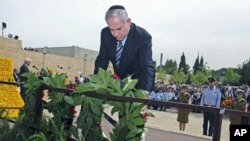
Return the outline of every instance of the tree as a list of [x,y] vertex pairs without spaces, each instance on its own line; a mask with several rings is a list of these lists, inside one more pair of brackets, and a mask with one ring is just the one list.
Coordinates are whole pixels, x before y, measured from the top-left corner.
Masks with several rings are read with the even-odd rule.
[[250,57],[249,60],[245,61],[242,66],[242,68],[240,68],[240,73],[241,77],[240,82],[242,83],[246,83],[250,84]]
[[237,84],[239,81],[241,76],[232,69],[230,69],[232,68],[228,69],[223,73],[224,77],[224,83],[235,84]]
[[192,75],[191,78],[191,82],[195,84],[203,84],[208,81],[207,80],[207,79],[212,76],[212,71],[208,70],[205,70],[201,71],[197,71],[196,74]]
[[184,53],[184,51],[181,57],[181,60],[179,66],[179,70],[178,68],[179,72],[182,68],[183,70],[183,71],[186,75],[188,73],[189,67],[186,63],[186,61]]
[[199,55],[198,55],[195,61],[193,68],[194,73],[195,75],[198,70],[199,72],[199,66],[200,68],[199,63]]
[[177,65],[176,61],[174,61],[171,59],[167,59],[165,63],[165,66],[163,66],[167,74],[171,74],[171,76],[176,69],[177,71]]
[[218,70],[212,70],[212,73],[213,75],[216,79],[217,80],[222,83],[224,82],[224,78],[223,73],[228,69],[226,68],[222,68]]
[[189,84],[193,83],[191,81],[191,75],[190,71],[187,75],[187,79],[186,83]]
[[162,82],[166,81],[166,74],[164,70],[159,70],[157,74],[156,73],[156,78],[157,80],[161,80]]
[[204,69],[203,66],[204,68],[204,60],[202,55],[200,61],[199,65],[199,69],[200,71]]
[[177,84],[184,83],[186,82],[187,78],[183,70],[182,69],[178,71],[176,69],[173,74],[170,78],[170,79],[172,82]]

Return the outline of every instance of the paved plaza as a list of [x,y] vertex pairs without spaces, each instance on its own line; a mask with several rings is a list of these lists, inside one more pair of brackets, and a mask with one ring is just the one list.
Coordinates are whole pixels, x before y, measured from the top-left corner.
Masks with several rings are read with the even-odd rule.
[[[146,124],[147,130],[148,130],[146,134],[146,141],[178,141],[211,141],[212,137],[202,135],[202,131],[203,115],[202,113],[196,113],[190,112],[189,118],[189,122],[186,126],[186,127],[185,131],[179,131],[179,123],[176,121],[177,117],[177,113],[176,109],[172,108],[165,111],[149,110],[149,112],[151,112],[156,116],[154,117],[149,117],[149,118]],[[229,126],[230,122],[229,121],[228,116],[224,116],[223,118],[221,130],[221,140],[219,141],[229,141]],[[106,136],[109,137],[109,132],[112,132],[112,126],[109,122],[104,119],[103,125],[103,129],[105,133]],[[105,108],[105,112],[110,115],[111,111],[111,107],[107,107],[109,108]],[[117,113],[112,116],[113,119],[117,120]],[[77,113],[78,115],[80,108],[80,106],[76,106]]]
[[[146,137],[146,141],[150,141],[155,139],[158,141],[165,141],[169,140],[174,141],[183,141],[181,140],[190,141],[207,141],[212,140],[212,137],[210,137],[202,135],[202,130],[203,114],[201,113],[195,113],[191,112],[189,116],[189,122],[186,127],[186,131],[179,131],[179,126],[177,120],[176,122],[177,114],[176,109],[167,109],[167,111],[148,110],[151,112],[156,116],[154,117],[149,117],[148,122],[147,120],[146,126],[148,129],[147,135]],[[221,136],[221,141],[229,141],[229,120],[227,116],[224,116],[222,123]],[[104,128],[108,128],[110,129],[106,129],[110,131],[111,129],[108,125],[107,127],[108,122],[104,121]],[[104,110],[106,113],[110,113],[111,109],[112,108],[108,108]],[[116,115],[115,114],[112,118],[117,119]]]

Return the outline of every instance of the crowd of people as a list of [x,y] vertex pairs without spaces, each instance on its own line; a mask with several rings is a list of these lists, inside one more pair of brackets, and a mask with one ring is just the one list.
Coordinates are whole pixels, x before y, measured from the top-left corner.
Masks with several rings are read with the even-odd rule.
[[[164,84],[164,82],[159,81],[157,82],[156,83],[154,88],[149,94],[148,99],[154,100],[167,101],[176,102],[179,95],[181,91],[181,85],[169,83],[170,84]],[[227,84],[228,85],[217,84],[216,87],[220,92],[221,94],[221,102],[227,98],[228,97],[237,98],[237,90],[241,90],[244,91],[244,99],[248,101],[249,103],[250,99],[250,88],[248,84],[244,84],[240,86],[231,86]],[[203,90],[209,86],[207,85],[199,85],[189,84],[191,85],[187,85],[188,89],[188,93],[191,95],[192,99],[192,104],[199,105],[201,100]],[[160,110],[158,111],[165,110],[161,107],[152,105],[149,105],[150,108],[156,110]]]
[[[211,77],[208,80],[208,84],[200,85],[192,85],[194,84],[186,85],[187,84],[182,85],[178,85],[170,83],[171,84],[165,84],[162,82],[156,82],[154,89],[150,92],[148,98],[151,100],[167,101],[184,103],[210,107],[225,108],[242,111],[246,112],[250,112],[250,89],[249,84],[244,84],[240,86],[223,85],[219,83],[216,83],[215,79]],[[209,112],[203,112],[203,135],[212,136],[214,129],[214,114]],[[189,110],[183,109],[177,109],[177,120],[179,123],[180,130],[183,131],[185,130],[186,123],[188,123]],[[230,119],[231,125],[250,124],[250,118],[242,116],[229,115]],[[169,107],[164,106],[148,105],[148,108],[155,110],[164,111]],[[200,111],[191,111],[194,112],[202,112]]]
[[[152,100],[157,100],[166,101],[177,102],[179,96],[182,90],[182,88],[181,90],[182,85],[176,85],[171,83],[169,84],[164,84],[164,82],[163,82],[157,81],[159,82],[156,82],[154,89],[150,92],[148,98]],[[193,85],[185,85],[187,86],[187,90],[188,92],[191,96],[192,100],[192,104],[194,104],[199,105],[200,103],[201,96],[201,92],[203,88],[203,86]],[[162,107],[154,105],[149,105],[149,108],[156,110],[158,110],[162,111],[166,110],[166,107]]]

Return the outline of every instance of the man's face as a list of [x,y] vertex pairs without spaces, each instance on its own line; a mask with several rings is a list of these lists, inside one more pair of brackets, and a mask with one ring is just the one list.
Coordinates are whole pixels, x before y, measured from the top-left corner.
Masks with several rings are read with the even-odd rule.
[[243,93],[237,93],[237,98],[239,99],[243,98]]
[[188,90],[188,88],[186,87],[182,87],[181,90],[183,92],[187,92]]
[[210,83],[209,81],[209,86],[210,88],[214,88],[215,84],[214,80],[213,82],[212,80]]
[[128,34],[130,29],[131,21],[129,18],[126,22],[124,22],[118,17],[110,17],[107,21],[107,23],[113,37],[117,40],[123,40]]
[[29,67],[31,63],[31,62],[32,61],[27,61],[26,65],[27,64]]

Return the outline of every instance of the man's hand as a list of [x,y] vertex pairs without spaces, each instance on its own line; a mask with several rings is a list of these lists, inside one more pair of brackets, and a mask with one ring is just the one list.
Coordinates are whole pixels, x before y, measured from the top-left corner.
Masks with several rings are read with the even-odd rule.
[[143,115],[147,114],[148,109],[147,106],[148,105],[144,105],[142,108],[140,113]]
[[[147,105],[144,105],[141,110],[140,114],[143,116],[144,120],[147,120],[147,112],[148,110]],[[142,90],[142,92],[143,92],[145,96],[144,99],[147,99],[149,94],[149,92],[147,91]]]
[[143,119],[146,121],[147,121],[148,114],[147,113],[147,109],[148,111],[147,105],[144,105],[142,109],[141,110],[140,114],[141,114]]

